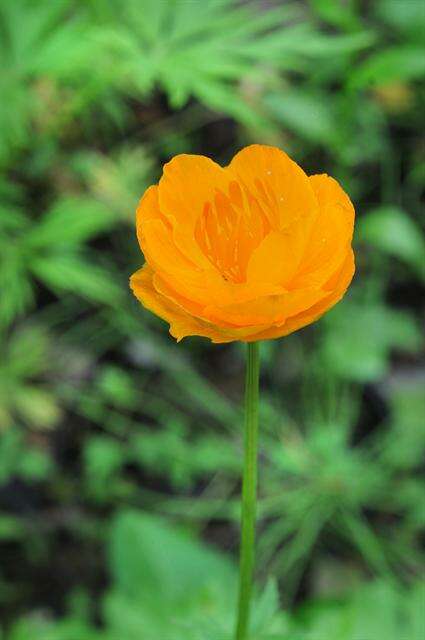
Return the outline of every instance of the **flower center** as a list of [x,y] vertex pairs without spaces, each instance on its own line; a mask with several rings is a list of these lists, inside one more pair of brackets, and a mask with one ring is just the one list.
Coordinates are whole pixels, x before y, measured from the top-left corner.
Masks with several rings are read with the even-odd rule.
[[225,194],[217,189],[212,202],[206,202],[195,226],[195,239],[206,257],[220,272],[223,278],[234,283],[243,283],[246,279],[246,272],[249,259],[253,251],[270,231],[270,222],[256,198],[240,187],[237,182],[231,182],[229,186],[229,193]]

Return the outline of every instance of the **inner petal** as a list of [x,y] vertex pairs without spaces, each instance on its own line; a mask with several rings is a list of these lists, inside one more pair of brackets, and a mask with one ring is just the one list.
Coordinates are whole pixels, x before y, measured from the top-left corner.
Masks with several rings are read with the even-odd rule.
[[246,281],[247,268],[249,260],[253,252],[270,230],[270,222],[257,200],[247,191],[241,188],[237,181],[232,181],[229,186],[228,193],[216,189],[213,199],[204,203],[203,209],[195,225],[195,238],[200,248],[209,261],[215,266],[225,280],[235,283],[241,283]]

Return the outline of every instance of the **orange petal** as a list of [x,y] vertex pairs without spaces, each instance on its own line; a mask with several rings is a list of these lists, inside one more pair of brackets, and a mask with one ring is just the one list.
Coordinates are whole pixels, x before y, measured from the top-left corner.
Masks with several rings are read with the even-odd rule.
[[230,305],[212,306],[206,307],[203,314],[208,320],[219,325],[225,322],[228,326],[245,327],[264,325],[282,325],[288,318],[308,309],[324,298],[328,296],[329,292],[322,289],[305,289],[301,290],[291,291],[280,295],[261,297],[246,303]]
[[354,222],[354,208],[348,197],[337,182],[332,178],[324,174],[309,177],[319,204],[319,213],[306,246],[298,272],[289,286],[295,288],[310,286],[321,286],[334,272],[338,270],[344,261],[351,244]]
[[339,302],[344,295],[351,281],[355,271],[354,258],[354,253],[350,251],[340,271],[337,275],[337,280],[333,283],[336,288],[319,302],[308,309],[290,318],[281,326],[271,326],[262,331],[247,337],[243,341],[247,342],[277,338],[285,336],[312,323],[320,318],[326,312]]
[[273,229],[277,231],[285,229],[299,219],[306,228],[317,210],[317,202],[308,178],[304,172],[286,153],[275,147],[257,144],[246,147],[234,156],[228,168],[235,176],[238,182],[243,185],[255,198],[268,218]]
[[[172,279],[169,279],[161,273],[156,273],[154,277],[154,283],[155,287],[161,294],[182,308],[187,312],[194,315],[199,318],[207,321],[211,321],[211,309],[219,309],[218,313],[222,318],[223,314],[219,310],[227,305],[233,306],[237,309],[242,305],[249,304],[249,301],[255,302],[258,298],[263,300],[266,295],[274,295],[281,293],[281,289],[271,285],[259,285],[256,287],[245,285],[236,285],[222,281],[222,289],[213,286],[208,287],[204,280],[203,282],[204,286],[202,291],[208,293],[206,302],[198,299],[202,296],[193,296],[193,289],[184,291],[182,287]],[[231,320],[227,321],[223,318],[222,326],[227,327],[233,327],[236,325]],[[190,298],[188,294],[192,294]]]
[[200,336],[209,338],[215,343],[225,343],[243,339],[253,333],[265,330],[265,326],[237,328],[230,329],[226,327],[219,327],[205,321],[201,320],[186,312],[182,308],[167,297],[162,295],[155,285],[156,277],[151,267],[145,263],[143,268],[134,273],[130,279],[130,286],[137,299],[148,309],[170,324],[170,334],[179,341],[188,336]]
[[142,232],[144,223],[149,220],[154,219],[161,219],[162,217],[159,209],[158,194],[158,189],[157,185],[151,185],[145,192],[139,202],[136,212],[136,229],[138,241],[143,252],[142,239]]
[[339,204],[341,208],[341,214],[344,218],[349,228],[353,229],[355,214],[353,204],[348,196],[336,180],[326,174],[317,174],[309,177],[309,180],[318,201],[320,208],[328,204]]
[[260,282],[268,282],[278,284],[285,286],[293,277],[298,266],[300,257],[299,234],[294,234],[289,231],[271,231],[253,252],[248,264],[247,275],[247,280],[249,283]]
[[180,308],[158,293],[153,284],[153,277],[154,273],[152,269],[149,265],[145,266],[133,274],[130,279],[130,285],[134,294],[141,303],[148,309],[169,323],[171,335],[179,341],[186,336],[195,335],[206,337],[216,342],[230,342],[235,338],[222,333],[216,328],[198,320],[192,316],[186,313]]
[[177,277],[185,277],[188,272],[199,271],[199,268],[184,255],[177,247],[173,239],[172,230],[164,223],[162,219],[148,219],[143,224],[143,228],[139,234],[141,246],[146,259],[154,268],[169,273],[173,273]]
[[230,178],[223,168],[208,158],[200,155],[181,154],[176,156],[164,166],[163,174],[159,182],[159,202],[160,208],[164,215],[174,218],[178,224],[187,229],[188,233],[193,231],[197,220],[202,213],[206,202],[211,202],[218,190],[228,192]]

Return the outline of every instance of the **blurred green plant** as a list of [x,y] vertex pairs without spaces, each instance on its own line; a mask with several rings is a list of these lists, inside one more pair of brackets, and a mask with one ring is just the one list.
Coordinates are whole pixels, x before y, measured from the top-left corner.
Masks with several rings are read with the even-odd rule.
[[[44,328],[30,325],[13,332],[6,341],[1,342],[3,357],[0,363],[0,430],[5,430],[20,421],[36,428],[46,428],[53,427],[61,419],[61,411],[58,401],[53,392],[46,383],[46,375],[48,367],[48,356],[49,338]],[[6,431],[5,438],[9,437]],[[45,379],[43,384],[43,375]]]
[[2,31],[0,58],[4,70],[0,81],[1,93],[8,98],[2,101],[0,109],[0,128],[2,132],[0,147],[0,166],[16,161],[17,153],[34,146],[50,150],[61,142],[64,130],[91,108],[94,99],[111,117],[117,117],[118,104],[113,93],[108,93],[107,76],[93,73],[93,60],[98,58],[100,50],[94,34],[96,25],[87,21],[84,14],[72,0],[55,3],[44,0],[35,4],[29,0],[20,0],[12,3],[2,2],[0,8],[0,22]]
[[[141,512],[124,511],[117,515],[112,525],[109,546],[109,557],[112,585],[103,602],[104,630],[96,630],[90,625],[86,601],[73,597],[71,613],[63,621],[56,623],[36,614],[17,622],[5,639],[11,640],[114,640],[119,637],[128,640],[231,640],[232,606],[236,590],[236,570],[228,560],[217,552],[201,545],[186,532]],[[381,582],[365,585],[337,600],[325,600],[306,605],[292,618],[279,610],[279,600],[276,588],[272,582],[255,601],[250,632],[252,640],[312,640],[323,637],[337,637],[343,640],[355,640],[360,637],[366,640],[375,640],[383,631],[389,640],[404,638],[420,640],[425,620],[422,604],[424,592],[422,583],[415,584],[410,591]]]
[[[118,640],[141,624],[154,640],[163,621],[137,582],[140,571],[164,582],[164,600],[180,625],[171,640],[227,637],[230,621],[232,563],[153,516],[162,512],[226,547],[239,515],[235,496],[241,452],[239,400],[242,356],[237,344],[212,350],[206,342],[194,340],[176,348],[158,321],[142,313],[126,292],[128,276],[141,262],[132,226],[137,201],[147,185],[158,178],[160,165],[174,152],[206,152],[224,163],[242,143],[261,140],[286,148],[311,170],[335,174],[355,200],[358,217],[356,241],[357,278],[347,299],[313,328],[278,343],[262,344],[264,391],[260,417],[265,439],[261,456],[260,533],[261,580],[272,567],[277,580],[258,595],[258,638],[302,640],[339,633],[341,640],[420,637],[422,621],[417,612],[421,592],[415,584],[424,562],[419,546],[425,511],[420,470],[424,448],[421,304],[425,259],[421,202],[425,165],[419,137],[423,128],[424,14],[421,0],[378,0],[372,3],[317,1],[266,3],[233,1],[77,0],[0,2],[0,60],[2,64],[0,122],[0,542],[6,561],[0,575],[0,601],[7,624],[6,640]],[[69,576],[65,569],[53,565],[56,546],[71,544],[60,556],[74,558],[75,547],[89,566],[110,515],[123,503],[140,506],[152,514],[121,513],[113,527],[110,557],[112,584],[106,596],[95,588],[95,609],[102,601],[104,629],[93,628],[87,589],[70,597],[70,613],[57,622],[64,594],[51,620],[32,603],[40,601],[39,572]],[[313,601],[294,615],[278,612],[280,584],[286,605],[305,591],[316,598],[321,594],[313,579],[332,554],[342,567],[343,581],[372,574],[380,579],[330,602]],[[163,552],[171,540],[189,582],[185,602],[175,603],[176,579],[165,570]],[[218,627],[198,619],[207,611],[220,613]],[[206,582],[197,565],[210,569],[213,582]],[[136,544],[156,547],[147,559]]]

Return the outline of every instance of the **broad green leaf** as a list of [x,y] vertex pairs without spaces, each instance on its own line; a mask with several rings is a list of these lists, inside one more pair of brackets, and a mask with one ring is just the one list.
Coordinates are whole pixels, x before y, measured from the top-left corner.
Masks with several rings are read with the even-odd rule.
[[400,259],[407,263],[419,274],[421,278],[425,280],[425,242],[422,232],[413,219],[408,213],[394,206],[384,206],[370,212],[358,221],[357,238],[370,244],[382,251]]
[[59,294],[63,292],[69,292],[96,302],[100,302],[108,304],[114,304],[121,297],[122,293],[112,276],[106,270],[89,262],[79,255],[57,253],[44,258],[37,258],[32,261],[30,266],[36,277]]
[[164,611],[168,605],[182,603],[204,591],[207,597],[208,585],[228,584],[231,589],[235,579],[235,573],[231,563],[214,551],[203,547],[199,542],[183,530],[178,529],[157,518],[141,512],[125,511],[118,516],[113,524],[110,543],[111,568],[116,588],[128,597],[144,602],[159,612]]
[[52,207],[27,235],[26,242],[31,248],[40,248],[68,246],[85,242],[100,233],[110,230],[115,218],[110,210],[102,203],[86,198],[64,198],[56,202]]
[[409,0],[406,2],[400,2],[400,0],[377,0],[374,4],[374,10],[379,19],[406,38],[406,34],[412,43],[416,42],[423,47],[423,37],[425,26],[425,14],[423,0]]
[[321,94],[317,95],[306,92],[291,89],[277,93],[272,93],[265,97],[264,102],[274,117],[285,127],[294,132],[302,138],[322,143],[330,142],[334,139],[335,131],[335,117],[329,104],[326,104],[326,97]]
[[406,312],[388,308],[378,303],[363,305],[359,302],[350,301],[346,299],[343,304],[337,307],[324,318],[324,324],[326,331],[322,348],[326,363],[329,369],[343,378],[361,381],[376,381],[388,372],[390,353],[395,349],[413,353],[421,347],[421,333],[412,315]]
[[[237,590],[236,569],[225,556],[202,544],[186,531],[159,518],[140,512],[126,510],[117,515],[112,528],[109,552],[113,582],[113,586],[106,599],[105,606],[105,617],[113,633],[128,640],[152,640],[160,637],[168,640],[233,640],[234,622]],[[262,596],[253,602],[253,613],[252,640],[272,640],[285,638],[288,625],[287,617],[278,613],[278,594],[275,586],[271,583]]]
[[105,617],[113,633],[129,640],[148,640],[155,637],[166,637],[170,633],[170,640],[196,640],[201,637],[200,628],[210,620],[220,622],[220,626],[229,624],[228,615],[233,616],[233,603],[236,597],[236,572],[232,564],[225,557],[203,545],[183,530],[169,524],[165,521],[142,512],[123,511],[116,518],[112,527],[109,551],[112,575],[114,585],[105,601]]
[[421,77],[425,74],[425,58],[423,48],[419,47],[400,45],[376,53],[371,56],[353,73],[349,81],[349,86],[355,89],[360,89],[365,87],[389,84],[396,81],[404,81],[417,79]]

